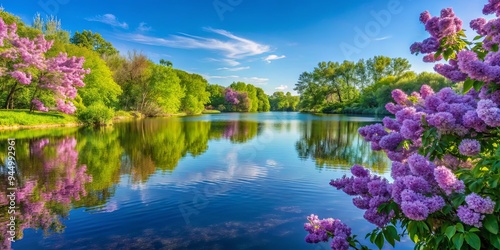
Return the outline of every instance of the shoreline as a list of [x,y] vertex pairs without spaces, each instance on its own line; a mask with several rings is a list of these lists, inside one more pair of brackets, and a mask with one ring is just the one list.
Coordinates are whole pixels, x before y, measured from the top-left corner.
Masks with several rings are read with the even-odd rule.
[[48,124],[28,125],[20,125],[4,126],[0,126],[0,131],[14,130],[27,129],[40,129],[51,128],[66,127],[70,128],[72,127],[76,127],[83,126],[83,124],[81,123],[67,123],[63,124]]

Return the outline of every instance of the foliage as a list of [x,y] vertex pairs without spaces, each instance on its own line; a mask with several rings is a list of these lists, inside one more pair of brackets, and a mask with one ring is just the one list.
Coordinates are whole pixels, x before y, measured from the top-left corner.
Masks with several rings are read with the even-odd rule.
[[273,93],[273,95],[269,96],[270,108],[273,111],[298,111],[298,105],[300,100],[300,96],[292,96],[290,92],[284,93],[280,91]]
[[[381,249],[386,241],[393,246],[406,234],[416,243],[415,249],[500,249],[499,225],[500,215],[500,193],[498,188],[500,173],[500,108],[500,96],[497,61],[499,37],[496,27],[500,19],[500,1],[490,0],[483,10],[484,14],[496,14],[498,18],[488,21],[480,17],[471,22],[471,28],[479,33],[472,43],[466,40],[461,21],[453,12],[452,8],[443,9],[440,16],[433,17],[426,11],[419,17],[432,37],[411,46],[412,53],[425,53],[424,61],[431,62],[446,60],[449,64],[437,64],[434,70],[453,81],[463,81],[463,94],[458,94],[450,88],[444,88],[436,92],[428,85],[423,85],[419,92],[407,93],[398,89],[390,92],[395,102],[386,104],[386,109],[395,115],[395,119],[385,117],[382,124],[376,124],[363,127],[358,132],[370,143],[373,150],[383,150],[392,162],[391,183],[383,177],[375,175],[361,166],[355,164],[351,169],[352,176],[330,181],[331,185],[356,198],[352,199],[355,206],[365,211],[364,218],[378,227],[366,236]],[[327,241],[333,236],[332,249],[365,249],[344,226],[331,226],[332,219],[319,220],[316,216],[309,216],[305,228],[309,233],[305,240],[309,242]],[[398,233],[397,227],[403,230]]]
[[92,50],[96,52],[102,56],[110,56],[118,53],[118,51],[114,48],[112,44],[104,39],[99,33],[94,33],[90,31],[85,30],[81,32],[75,32],[73,36],[70,40],[73,44]]
[[375,93],[372,91],[379,82],[388,77],[393,77],[394,82],[407,75],[411,66],[407,60],[403,58],[391,58],[383,56],[376,56],[366,61],[362,59],[357,62],[345,61],[341,63],[337,62],[320,62],[316,68],[311,72],[305,72],[301,74],[294,90],[300,94],[300,101],[299,106],[301,110],[315,112],[324,110],[328,112],[343,112],[343,109],[350,107],[361,100],[361,104],[367,108],[377,107],[378,103],[373,102]]
[[78,119],[83,123],[89,125],[105,125],[109,123],[114,116],[114,111],[103,104],[101,103],[95,103],[87,107],[82,110],[79,110],[77,114]]
[[209,102],[209,92],[207,92],[207,88],[208,84],[207,80],[200,75],[196,74],[191,74],[181,70],[175,69],[175,73],[176,73],[180,80],[180,84],[185,91],[185,96],[181,100],[181,106],[180,110],[189,114],[200,114],[204,109],[204,105]]
[[3,48],[3,53],[0,54],[1,58],[1,66],[5,79],[13,79],[4,81],[4,88],[7,94],[6,99],[5,108],[14,108],[14,103],[15,93],[23,89],[28,88],[32,88],[32,94],[30,100],[31,110],[49,111],[47,106],[39,98],[44,94],[50,93],[53,97],[57,105],[57,109],[68,114],[74,113],[76,109],[71,100],[75,98],[77,91],[76,87],[80,87],[84,86],[82,79],[89,71],[82,68],[84,58],[68,57],[67,54],[61,53],[55,57],[51,58],[46,58],[44,54],[51,48],[53,42],[47,41],[42,34],[34,39],[24,38],[20,37],[17,33],[17,27],[15,23],[8,25],[0,18],[0,44]]
[[61,20],[60,20],[53,16],[47,16],[43,19],[38,12],[33,19],[32,27],[42,32],[46,38],[46,39],[50,40],[54,40],[60,42],[64,44],[69,43],[70,39],[69,36],[69,32],[62,29],[61,26]]
[[85,57],[84,67],[90,69],[90,73],[86,75],[83,81],[86,85],[78,90],[78,94],[82,99],[84,105],[87,106],[100,102],[107,106],[113,108],[118,106],[118,98],[122,93],[121,87],[114,81],[112,73],[106,64],[105,61],[100,58],[98,54],[86,48],[77,46],[70,44],[65,44],[65,52],[72,56]]

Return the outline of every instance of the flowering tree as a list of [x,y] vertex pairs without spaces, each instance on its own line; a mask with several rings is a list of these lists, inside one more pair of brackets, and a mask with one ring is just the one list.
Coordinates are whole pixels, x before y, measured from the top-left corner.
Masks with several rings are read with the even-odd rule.
[[[433,249],[500,249],[499,220],[500,178],[500,84],[500,55],[498,51],[500,40],[500,0],[489,0],[483,10],[483,14],[496,14],[497,18],[489,21],[479,18],[471,21],[470,25],[479,35],[471,42],[467,41],[462,28],[462,21],[456,16],[451,8],[443,9],[439,16],[433,17],[426,10],[419,18],[432,37],[413,44],[410,49],[413,54],[423,53],[425,62],[447,61],[433,67],[437,72],[455,82],[463,82],[463,94],[457,94],[450,88],[445,88],[435,93],[429,86],[423,85],[419,93],[414,92],[409,95],[400,90],[393,90],[392,95],[395,103],[386,104],[386,109],[395,115],[394,119],[387,117],[383,119],[383,123],[360,127],[359,132],[371,145],[372,150],[383,150],[392,162],[391,176],[393,181],[372,174],[362,166],[354,165],[351,170],[352,176],[330,181],[332,186],[352,196],[354,205],[365,211],[364,218],[378,227],[366,236],[381,249],[386,241],[392,245],[407,233],[416,244],[416,248]],[[309,232],[305,241],[312,243],[333,239],[331,245],[332,249],[365,249],[346,226],[338,220],[328,219],[319,220],[316,215],[310,215],[304,228]],[[402,233],[398,233],[396,227],[402,227]]]
[[2,59],[0,67],[0,76],[12,78],[14,82],[9,88],[5,105],[6,108],[14,108],[14,94],[18,91],[25,87],[30,86],[34,88],[31,99],[31,106],[30,111],[36,109],[42,111],[49,111],[45,104],[38,98],[42,91],[50,93],[54,96],[57,109],[65,113],[71,114],[75,112],[76,108],[70,100],[75,98],[77,91],[76,87],[84,87],[83,79],[89,70],[82,69],[84,58],[68,57],[64,52],[53,58],[46,58],[45,54],[52,46],[53,42],[47,40],[41,35],[33,39],[19,37],[17,33],[17,27],[15,23],[8,25],[0,18],[0,58]]
[[[91,182],[92,176],[87,173],[87,166],[78,164],[79,155],[76,146],[77,142],[75,138],[71,137],[51,140],[47,139],[38,139],[29,144],[30,156],[40,162],[43,167],[37,176],[21,176],[19,180],[22,184],[16,191],[15,199],[16,207],[15,215],[8,212],[9,203],[6,182],[2,182],[0,194],[0,224],[7,225],[10,216],[15,216],[15,240],[22,239],[24,230],[29,228],[43,230],[46,234],[63,231],[64,227],[62,219],[66,219],[73,202],[77,201],[86,196],[85,184]],[[14,236],[6,230],[9,230],[6,226],[0,227],[0,249],[11,249],[11,242],[8,238]],[[47,152],[53,152],[56,154],[50,154]]]

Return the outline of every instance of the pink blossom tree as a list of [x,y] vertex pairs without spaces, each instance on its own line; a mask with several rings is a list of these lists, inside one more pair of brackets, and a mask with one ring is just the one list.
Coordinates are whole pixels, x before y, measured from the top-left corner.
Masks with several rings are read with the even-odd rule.
[[45,40],[44,36],[40,35],[33,39],[21,37],[17,34],[17,27],[15,23],[8,25],[0,17],[0,57],[2,60],[0,66],[0,76],[12,79],[14,83],[9,87],[5,104],[5,108],[14,108],[14,96],[16,92],[24,88],[31,87],[33,91],[30,101],[30,111],[36,109],[42,111],[48,111],[48,109],[39,97],[42,92],[50,93],[55,100],[57,110],[70,114],[75,112],[76,109],[71,100],[76,97],[77,87],[84,87],[83,77],[90,72],[83,68],[84,58],[68,57],[65,53],[61,53],[57,56],[53,58],[48,58],[44,55],[52,46],[53,42]]

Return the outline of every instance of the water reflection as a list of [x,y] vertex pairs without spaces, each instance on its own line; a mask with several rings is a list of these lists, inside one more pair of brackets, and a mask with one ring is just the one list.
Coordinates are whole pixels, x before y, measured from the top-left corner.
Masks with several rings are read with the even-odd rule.
[[[379,172],[385,172],[388,166],[383,154],[374,154],[358,134],[357,129],[366,123],[344,119],[330,120],[325,117],[317,118],[301,114],[282,117],[278,115],[266,116],[262,119],[225,120],[218,118],[214,120],[172,118],[143,120],[116,124],[112,127],[96,129],[82,128],[5,132],[0,133],[0,177],[5,180],[7,176],[6,170],[7,138],[16,138],[16,151],[18,162],[19,185],[16,201],[19,207],[16,232],[19,240],[23,237],[23,230],[27,228],[39,229],[47,234],[64,231],[63,222],[71,209],[80,208],[88,214],[99,214],[130,209],[137,201],[131,197],[127,209],[116,197],[119,189],[130,191],[137,187],[146,187],[156,180],[151,178],[161,173],[161,187],[157,187],[164,196],[153,197],[165,206],[165,197],[191,201],[190,190],[209,190],[214,202],[212,206],[217,207],[215,200],[233,196],[233,186],[248,185],[244,190],[247,198],[255,195],[249,191],[259,192],[254,201],[265,197],[272,190],[295,190],[299,193],[310,193],[302,190],[315,187],[304,182],[293,181],[291,185],[280,175],[280,171],[299,171],[285,164],[279,168],[273,159],[282,152],[282,147],[288,147],[287,164],[293,165],[300,159],[313,159],[317,167],[348,168],[355,163],[362,163]],[[302,221],[304,209],[298,204],[269,204],[273,211],[280,214],[274,224],[263,224],[258,221],[239,222],[237,218],[228,222],[221,222],[187,228],[173,226],[176,232],[167,237],[151,236],[183,247],[183,234],[187,233],[194,239],[196,234],[203,234],[206,239],[192,242],[195,247],[229,234],[226,230],[233,232],[232,239],[247,235],[265,234],[257,228],[271,228],[295,221]],[[249,160],[242,151],[258,137],[266,138],[266,133],[276,133],[276,140],[268,140],[265,148]],[[206,153],[210,156],[223,157],[219,161],[205,157],[209,162],[195,163],[203,166],[185,171],[175,171],[178,166],[190,169],[179,161],[185,157],[200,158]],[[7,182],[3,180],[0,184],[0,223],[5,225],[8,220]],[[6,239],[7,227],[0,227],[1,249],[10,249],[10,242]],[[224,152],[217,152],[218,148],[208,148],[214,145],[226,147]],[[287,195],[276,193],[270,200]],[[142,241],[142,235],[138,234],[132,238]],[[279,181],[283,187],[272,188]],[[222,235],[213,233],[218,228]],[[179,193],[169,190],[173,186]],[[251,210],[257,213],[258,205]],[[179,213],[174,206],[173,214]],[[236,199],[241,204],[239,193]],[[246,214],[241,220],[250,218]],[[120,239],[129,235],[119,235]],[[76,239],[64,239],[68,242]],[[129,245],[137,243],[132,240]],[[260,185],[252,184],[260,181]]]
[[[76,148],[76,139],[72,136],[62,138],[47,138],[29,141],[24,147],[17,147],[18,159],[19,166],[31,166],[27,168],[19,168],[18,183],[17,189],[13,191],[15,198],[15,207],[11,206],[10,200],[11,190],[7,190],[7,181],[0,182],[0,224],[7,225],[10,221],[11,216],[15,216],[15,240],[23,239],[23,229],[30,228],[41,230],[46,234],[64,231],[64,226],[61,220],[67,217],[71,208],[71,202],[79,200],[86,195],[85,184],[92,180],[91,176],[86,173],[86,166],[78,163],[78,152]],[[10,249],[11,243],[8,237],[13,235],[6,226],[1,226],[0,231],[0,237],[2,249]],[[7,180],[8,175],[6,157],[3,156],[0,174],[3,180]],[[31,165],[23,165],[28,162],[34,163]],[[30,155],[23,159],[23,155]]]
[[383,153],[370,151],[370,147],[358,133],[358,128],[367,124],[354,121],[335,121],[314,120],[305,122],[300,125],[302,134],[301,139],[296,142],[296,149],[300,158],[305,159],[309,158],[313,159],[318,167],[328,167],[349,169],[353,164],[362,164],[377,172],[383,173],[387,171],[388,165],[388,161]]

